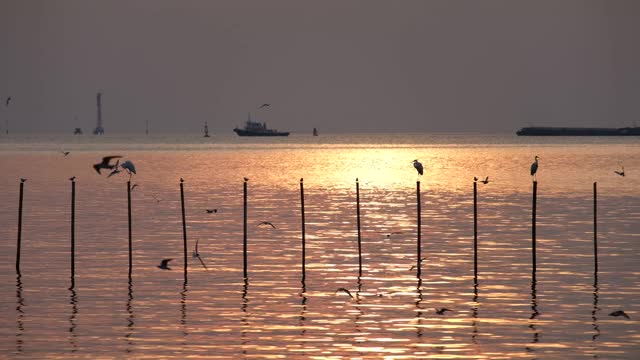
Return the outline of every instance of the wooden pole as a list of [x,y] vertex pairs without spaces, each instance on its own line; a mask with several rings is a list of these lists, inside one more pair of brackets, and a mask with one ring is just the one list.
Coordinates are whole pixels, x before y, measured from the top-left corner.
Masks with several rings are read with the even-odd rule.
[[74,179],[72,177],[71,184],[71,289],[73,289],[75,284],[75,192],[76,184]]
[[16,272],[20,275],[20,268],[21,246],[21,241],[22,221],[23,205],[24,183],[27,180],[21,179],[19,194],[19,205],[18,224],[17,241],[16,268]]
[[357,226],[358,248],[359,270],[359,277],[363,276],[362,275],[362,256],[361,233],[361,228],[360,205],[360,199],[359,182],[357,178],[356,180],[356,192],[357,214]]
[[478,279],[477,278],[478,274],[478,248],[477,225],[477,181],[474,180],[473,187],[473,215],[474,217],[473,221],[474,225],[474,241],[473,245],[474,249],[474,278]]
[[304,194],[303,177],[300,180],[300,187],[301,209],[301,218],[302,252],[302,280],[304,283],[306,276],[306,245],[305,222],[305,211],[304,198]]
[[246,177],[243,186],[243,195],[244,193],[243,202],[243,271],[245,282],[248,277],[247,264],[248,266],[247,259],[247,181]]
[[532,211],[532,266],[532,270],[535,278],[535,274],[537,265],[536,256],[536,221],[537,199],[537,181],[533,181],[533,188]]
[[420,277],[421,275],[421,236],[421,199],[420,182],[418,179],[417,183],[417,187],[416,191],[417,197],[417,276]]
[[130,179],[127,183],[127,189],[128,211],[128,251],[129,269],[128,273],[130,278],[132,274],[132,252],[133,254],[132,247],[132,213],[131,208],[132,210],[131,197],[131,184]]
[[593,228],[594,236],[593,234],[594,246],[594,270],[596,274],[598,271],[598,257],[597,234],[597,182],[593,182]]
[[182,212],[182,216],[183,238],[183,242],[184,264],[184,273],[186,278],[188,265],[187,246],[187,239],[186,220],[185,207],[184,196],[184,192],[183,183],[184,181],[181,177],[180,182],[181,207]]

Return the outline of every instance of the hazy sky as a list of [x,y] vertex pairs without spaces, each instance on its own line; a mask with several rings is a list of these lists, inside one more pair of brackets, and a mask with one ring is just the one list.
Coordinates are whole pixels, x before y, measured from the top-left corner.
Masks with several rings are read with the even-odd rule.
[[640,0],[432,1],[353,1],[264,1],[177,1],[0,0],[1,57],[0,97],[13,96],[9,109],[2,105],[0,127],[10,118],[12,132],[40,131],[65,133],[80,125],[88,133],[95,125],[95,93],[103,91],[103,118],[107,133],[142,133],[147,119],[153,132],[198,132],[206,119],[213,133],[229,133],[263,102],[273,106],[256,114],[274,128],[308,133],[315,126],[322,132],[435,131],[512,132],[525,125],[627,126],[640,121]]

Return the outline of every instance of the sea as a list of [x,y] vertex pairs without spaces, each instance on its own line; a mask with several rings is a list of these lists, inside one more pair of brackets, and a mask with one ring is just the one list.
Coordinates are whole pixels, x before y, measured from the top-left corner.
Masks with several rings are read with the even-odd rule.
[[[0,140],[0,358],[15,359],[528,359],[640,359],[640,137],[518,137],[513,134],[424,134],[296,134],[281,138],[242,138],[230,135],[83,135],[1,135]],[[106,156],[118,156],[135,164],[136,174],[98,172],[92,166]],[[535,242],[533,231],[533,179],[529,170],[536,156],[540,157],[536,180]],[[474,185],[476,189],[477,233],[474,241]],[[419,177],[412,160],[421,161],[425,174]],[[169,270],[158,267],[167,258]],[[620,309],[628,316],[610,316]]]

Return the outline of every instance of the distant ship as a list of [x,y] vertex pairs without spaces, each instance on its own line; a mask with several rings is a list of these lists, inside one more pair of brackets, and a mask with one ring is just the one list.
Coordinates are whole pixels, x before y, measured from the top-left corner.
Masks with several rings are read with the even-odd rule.
[[204,129],[204,137],[210,137],[208,129],[208,125],[206,121],[205,120]]
[[266,122],[261,123],[261,122],[252,121],[250,112],[246,123],[245,127],[241,129],[236,127],[232,130],[240,136],[287,136],[291,133],[287,132],[281,132],[274,129],[268,129],[266,123]]
[[610,128],[592,128],[570,127],[525,127],[515,132],[519,136],[640,136],[640,127]]
[[313,136],[318,136],[318,132],[316,128],[313,128]]

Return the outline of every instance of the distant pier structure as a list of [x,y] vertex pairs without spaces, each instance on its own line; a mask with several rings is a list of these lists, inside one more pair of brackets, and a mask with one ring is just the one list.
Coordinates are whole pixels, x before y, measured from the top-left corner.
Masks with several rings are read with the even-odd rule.
[[103,135],[104,133],[104,129],[102,125],[101,106],[102,108],[101,100],[101,96],[102,96],[101,92],[97,92],[97,123],[96,127],[93,132],[94,135]]

